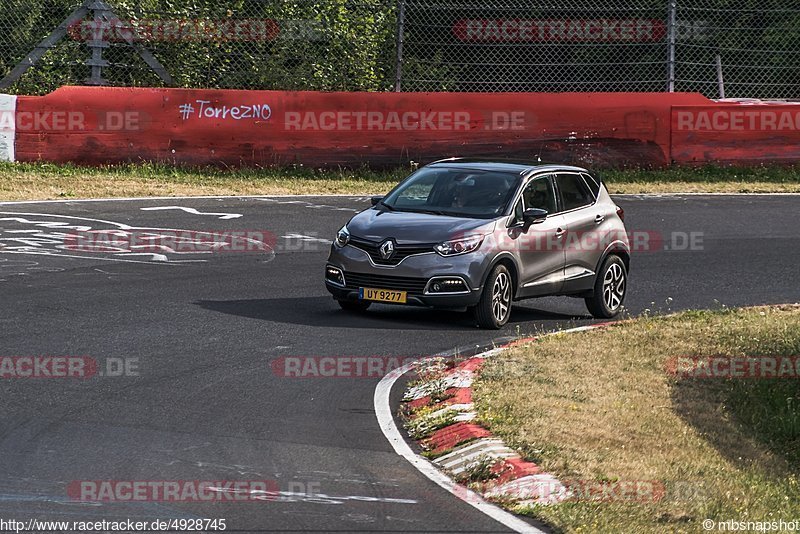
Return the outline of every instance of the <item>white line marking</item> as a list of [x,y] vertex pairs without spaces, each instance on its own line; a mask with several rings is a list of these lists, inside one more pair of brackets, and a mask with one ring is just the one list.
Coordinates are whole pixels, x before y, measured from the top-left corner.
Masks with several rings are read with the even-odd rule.
[[248,494],[252,495],[254,500],[260,500],[278,502],[310,502],[318,504],[341,504],[345,501],[375,502],[382,503],[411,504],[418,504],[417,500],[409,499],[382,497],[375,497],[354,495],[344,496],[333,496],[321,493],[308,493],[274,490],[241,490],[219,487],[210,486],[208,490],[220,493]]
[[[37,255],[56,257],[63,257],[96,261],[106,261],[143,264],[156,265],[175,265],[189,262],[186,260],[177,260],[166,263],[160,262],[151,262],[131,260],[116,258],[107,258],[96,256],[85,256],[55,253],[44,251],[7,251],[3,250],[3,254]],[[206,261],[204,260],[194,260],[197,261]]]
[[152,253],[126,253],[124,254],[115,254],[115,256],[122,256],[126,257],[135,256],[143,256],[150,257],[150,261],[157,262],[167,262],[169,261],[167,256],[162,254]]
[[383,378],[377,386],[374,395],[374,407],[381,430],[394,449],[396,453],[404,458],[429,479],[452,494],[508,528],[519,533],[544,534],[544,532],[504,510],[484,500],[476,493],[456,483],[440,471],[431,463],[422,457],[415,454],[404,440],[394,421],[391,411],[389,396],[393,385],[399,378],[414,367],[417,362],[412,362],[392,371]]
[[[151,230],[167,232],[178,232],[183,230],[164,228],[140,227],[100,219],[54,214],[19,212],[0,211],[0,215],[7,215],[31,217],[47,217],[101,223],[114,226],[121,230]],[[97,256],[85,256],[62,254],[55,254],[43,251],[17,251],[3,250],[8,247],[0,247],[0,252],[7,254],[13,253],[22,254],[47,255],[57,257],[66,257],[106,261],[113,261],[135,263],[150,263],[145,261],[126,260],[115,258],[104,258]],[[83,229],[88,232],[92,227],[80,226],[72,226],[60,221],[50,223],[45,221],[32,221],[15,218],[4,218],[0,220],[10,220],[25,223],[34,224],[48,228],[63,229]],[[173,260],[167,264],[177,263],[206,262],[206,260]],[[154,262],[150,264],[165,264],[162,262]],[[199,234],[206,234],[209,232],[195,232]]]
[[[359,213],[358,209],[338,207],[324,204],[316,204],[303,200],[283,200],[275,198],[259,198],[255,199],[265,202],[271,202],[280,205],[302,205],[306,208],[317,209],[326,209],[336,211],[345,211],[355,213]],[[350,200],[356,202],[359,200],[351,197]]]
[[207,215],[218,216],[222,220],[234,219],[242,217],[242,214],[230,213],[223,213],[201,212],[194,208],[178,206],[164,206],[162,207],[143,207],[139,210],[146,211],[177,210],[181,210],[187,213],[198,215]]
[[226,200],[251,199],[269,201],[272,199],[295,198],[344,198],[353,199],[353,201],[362,201],[362,198],[348,194],[304,194],[292,195],[212,195],[190,196],[162,196],[140,197],[101,198],[95,199],[62,199],[40,200],[6,201],[0,201],[0,205],[29,204],[60,204],[81,203],[104,202],[120,202],[178,200]]
[[299,240],[304,242],[315,243],[331,244],[333,242],[331,240],[317,237],[318,236],[310,236],[302,234],[294,233],[290,233],[286,235],[282,235],[281,238],[289,240]]

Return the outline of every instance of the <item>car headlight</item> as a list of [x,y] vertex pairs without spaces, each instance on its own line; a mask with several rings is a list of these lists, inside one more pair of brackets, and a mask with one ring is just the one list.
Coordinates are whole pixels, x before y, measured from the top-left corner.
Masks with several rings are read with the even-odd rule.
[[350,235],[346,225],[337,232],[336,238],[334,242],[336,246],[340,248],[346,246],[350,239]]
[[483,242],[484,236],[480,235],[456,240],[448,241],[435,245],[436,252],[443,256],[449,256],[469,253],[478,249]]

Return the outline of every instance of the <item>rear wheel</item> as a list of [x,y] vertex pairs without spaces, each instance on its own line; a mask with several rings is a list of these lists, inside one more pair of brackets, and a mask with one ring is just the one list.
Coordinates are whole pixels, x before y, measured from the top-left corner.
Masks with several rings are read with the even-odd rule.
[[371,303],[370,301],[360,300],[337,300],[338,304],[343,310],[351,312],[364,312],[370,307]]
[[490,329],[498,329],[507,323],[510,315],[513,295],[513,285],[511,276],[507,268],[502,265],[496,265],[486,281],[480,300],[474,310],[476,320],[480,327]]
[[605,259],[596,277],[593,296],[585,299],[586,306],[594,318],[613,318],[621,311],[627,288],[627,273],[624,262],[617,255],[611,255]]

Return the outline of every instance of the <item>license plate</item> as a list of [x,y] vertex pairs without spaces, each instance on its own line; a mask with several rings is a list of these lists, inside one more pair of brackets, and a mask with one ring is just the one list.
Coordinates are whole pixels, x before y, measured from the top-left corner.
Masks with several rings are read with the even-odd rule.
[[394,303],[406,303],[407,299],[407,291],[402,291],[374,288],[359,288],[359,298],[363,300]]

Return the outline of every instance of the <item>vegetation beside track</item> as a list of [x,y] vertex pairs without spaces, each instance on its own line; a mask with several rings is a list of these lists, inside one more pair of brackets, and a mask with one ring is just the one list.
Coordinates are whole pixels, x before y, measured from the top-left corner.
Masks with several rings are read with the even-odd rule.
[[[105,167],[86,167],[73,165],[37,164],[7,164],[0,164],[0,201],[169,196],[194,196],[336,194],[363,195],[384,193],[411,171],[406,168],[379,171],[364,169],[310,169],[306,167],[249,169],[188,168],[156,164],[135,164]],[[686,192],[697,193],[749,193],[800,192],[800,176],[793,167],[726,168],[705,167],[696,169],[687,169],[606,171],[601,174],[613,194],[629,194]]]
[[[668,372],[676,357],[785,357],[781,361],[794,361],[793,372],[800,375],[800,305],[709,311],[689,311],[669,316],[636,318],[605,329],[542,337],[537,341],[505,351],[486,362],[474,387],[479,421],[549,473],[578,487],[609,488],[608,498],[579,497],[556,505],[521,506],[505,502],[517,511],[537,517],[562,532],[703,532],[703,521],[792,521],[800,517],[800,377],[789,374],[781,378],[723,377],[699,378]],[[639,499],[618,490],[639,482],[653,482],[664,490],[663,495]]]

